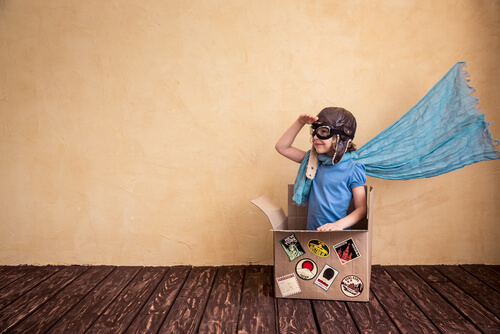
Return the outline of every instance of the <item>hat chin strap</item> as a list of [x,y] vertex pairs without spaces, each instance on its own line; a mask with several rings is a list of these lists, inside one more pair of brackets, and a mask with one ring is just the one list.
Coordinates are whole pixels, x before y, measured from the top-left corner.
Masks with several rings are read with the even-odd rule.
[[313,144],[310,154],[307,166],[306,173],[306,177],[311,180],[314,179],[317,170],[318,162],[318,155],[315,149],[314,145]]
[[332,163],[333,165],[337,164],[335,163],[335,159],[337,155],[340,138],[340,135],[338,134],[336,134],[336,143],[333,156],[332,159]]
[[335,159],[337,155],[338,149],[339,138],[337,138],[337,143],[335,148],[335,152],[332,159],[332,163],[333,165],[337,164],[341,161],[343,156],[344,156],[347,151],[352,140],[350,139],[347,141],[346,146],[344,151],[337,162],[335,162]]

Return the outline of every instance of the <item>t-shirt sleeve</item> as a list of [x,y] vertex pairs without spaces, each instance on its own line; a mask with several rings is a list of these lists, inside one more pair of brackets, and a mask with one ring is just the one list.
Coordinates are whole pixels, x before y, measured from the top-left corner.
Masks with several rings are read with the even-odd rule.
[[364,165],[359,163],[355,163],[354,165],[354,169],[351,180],[351,185],[350,187],[352,188],[365,185],[366,181],[366,169]]

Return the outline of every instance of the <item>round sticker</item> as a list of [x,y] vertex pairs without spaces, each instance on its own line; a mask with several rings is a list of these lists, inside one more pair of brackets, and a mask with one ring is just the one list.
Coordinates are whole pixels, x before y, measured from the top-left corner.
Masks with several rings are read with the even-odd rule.
[[316,264],[313,260],[306,258],[299,261],[296,266],[296,272],[299,278],[303,279],[304,280],[309,280],[313,279],[316,275],[318,271],[318,268]]
[[329,248],[325,243],[320,240],[317,239],[313,239],[309,241],[308,246],[311,252],[315,255],[321,257],[325,257],[329,256],[330,252]]
[[363,289],[363,283],[360,278],[354,275],[349,275],[344,278],[341,283],[341,289],[343,293],[347,296],[352,298],[357,297],[362,293]]

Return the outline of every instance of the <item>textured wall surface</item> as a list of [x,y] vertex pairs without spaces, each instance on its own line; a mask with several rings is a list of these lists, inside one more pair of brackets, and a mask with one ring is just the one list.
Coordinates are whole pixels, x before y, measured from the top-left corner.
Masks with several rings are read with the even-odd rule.
[[[274,150],[275,142],[300,113],[316,113],[326,106],[344,106],[358,117],[357,146],[361,146],[404,114],[458,61],[466,61],[478,96],[494,136],[500,138],[500,68],[500,2],[491,0],[317,1],[284,0],[130,1],[0,0],[0,264],[75,264],[182,265],[272,264],[272,237],[266,217],[249,201],[263,194],[286,206],[286,185],[294,180],[298,165],[280,156]],[[375,188],[373,262],[383,264],[487,263],[500,264],[499,228],[500,212],[500,161],[490,161],[469,166],[442,176],[424,180],[391,181],[369,178],[367,182]],[[306,150],[310,145],[307,130],[297,137],[297,145]]]

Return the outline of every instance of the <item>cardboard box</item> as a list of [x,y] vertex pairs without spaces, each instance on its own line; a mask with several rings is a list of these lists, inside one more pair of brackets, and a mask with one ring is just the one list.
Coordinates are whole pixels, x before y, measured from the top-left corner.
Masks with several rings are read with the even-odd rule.
[[[307,207],[294,205],[292,200],[293,192],[293,185],[288,186],[288,218],[282,208],[276,205],[265,196],[251,201],[267,215],[272,226],[274,249],[274,270],[275,296],[279,298],[310,299],[369,302],[371,270],[371,253],[372,197],[373,188],[364,186],[367,193],[367,217],[355,225],[352,230],[323,232],[311,231],[306,231],[307,213]],[[350,211],[354,208],[352,201]]]

